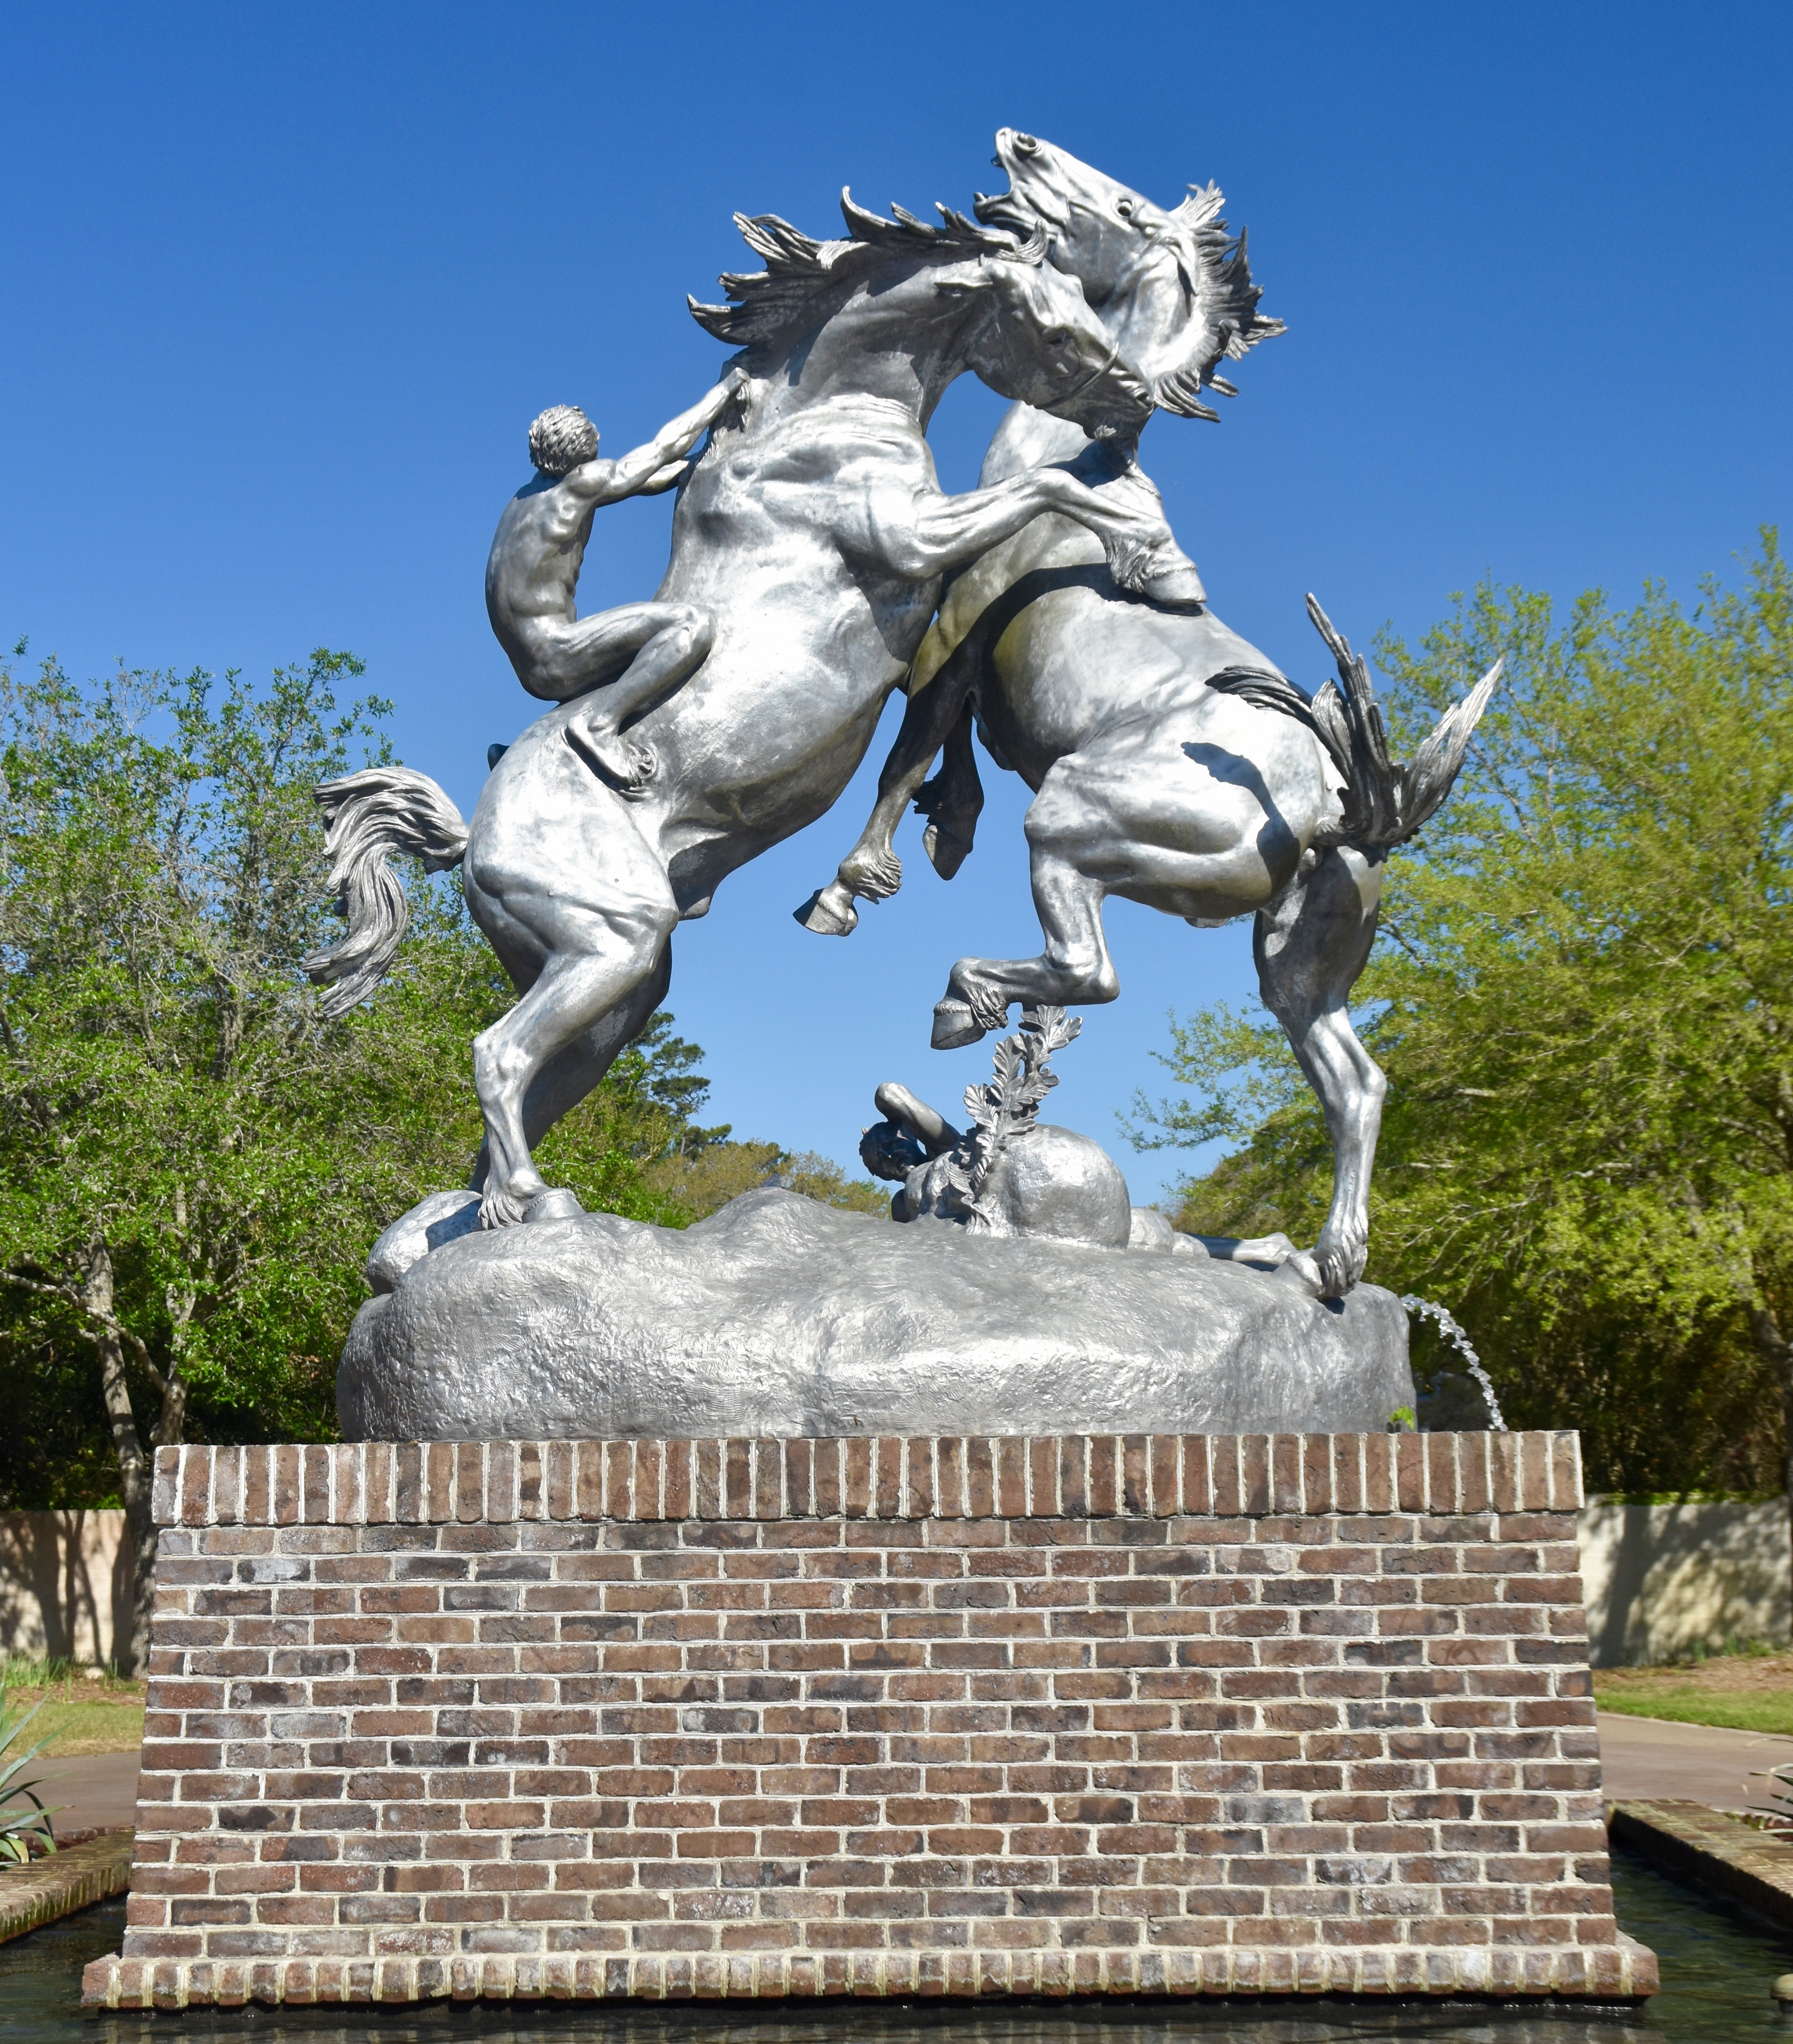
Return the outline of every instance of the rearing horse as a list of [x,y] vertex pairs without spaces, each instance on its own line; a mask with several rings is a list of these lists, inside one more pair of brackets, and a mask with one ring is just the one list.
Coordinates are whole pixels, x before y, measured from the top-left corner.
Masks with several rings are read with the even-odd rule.
[[681,486],[661,599],[701,605],[716,619],[714,647],[696,675],[640,720],[660,763],[654,781],[630,797],[606,786],[564,740],[577,701],[550,709],[502,755],[467,823],[434,782],[404,768],[374,768],[321,788],[347,932],[307,965],[337,1012],[367,993],[390,966],[403,932],[405,898],[388,857],[408,852],[436,870],[460,863],[466,901],[520,993],[513,1009],[475,1041],[474,1073],[486,1138],[474,1177],[487,1227],[576,1212],[572,1194],[547,1187],[531,1159],[531,1144],[591,1089],[666,994],[676,922],[703,914],[728,873],[823,814],[847,783],[933,617],[942,578],[1052,509],[1087,527],[1126,579],[1146,579],[1174,548],[1152,508],[1114,502],[1061,471],[1040,471],[956,497],[940,492],[923,429],[946,388],[969,369],[1005,396],[1043,407],[1097,436],[1136,430],[1152,402],[1070,278],[1042,261],[1043,244],[946,213],[942,227],[867,214],[843,198],[850,239],[818,243],[773,217],[737,222],[766,268],[724,280],[733,303],[692,309],[710,332],[739,344],[748,380]]
[[[1310,597],[1310,612],[1337,660],[1340,681],[1311,699],[1205,608],[1170,612],[1122,586],[1081,526],[1046,515],[957,574],[911,674],[909,705],[865,830],[830,883],[796,912],[809,929],[844,936],[857,924],[853,899],[888,897],[901,882],[892,836],[909,799],[931,816],[925,848],[947,878],[967,855],[981,797],[971,747],[972,718],[992,755],[1036,791],[1024,824],[1045,950],[1031,960],[959,959],[935,1013],[934,1044],[953,1048],[1004,1026],[1008,1007],[1103,1003],[1119,991],[1102,926],[1104,901],[1114,893],[1207,927],[1254,912],[1260,989],[1321,1102],[1335,1151],[1334,1201],[1317,1245],[1290,1259],[1313,1292],[1337,1297],[1362,1276],[1368,1248],[1368,1193],[1386,1082],[1350,1025],[1347,1001],[1375,937],[1385,852],[1414,833],[1446,797],[1499,667],[1446,716],[1410,766],[1389,760],[1366,670]],[[1048,262],[1072,275],[1165,407],[1211,419],[1204,389],[1232,393],[1217,367],[1281,326],[1259,317],[1242,244],[1229,243],[1212,186],[1170,213],[1038,139],[1004,129],[996,144],[1012,190],[977,206],[980,217],[1046,238]],[[1115,471],[1114,451],[1089,445],[1074,428],[1018,404],[998,428],[980,478],[986,487],[1034,473]],[[1118,475],[1110,493],[1156,504],[1156,493],[1135,470]],[[947,755],[938,781],[922,785],[941,746]]]

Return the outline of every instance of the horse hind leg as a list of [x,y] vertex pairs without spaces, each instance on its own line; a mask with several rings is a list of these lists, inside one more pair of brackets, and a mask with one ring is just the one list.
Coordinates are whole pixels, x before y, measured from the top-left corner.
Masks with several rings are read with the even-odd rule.
[[[606,796],[609,814],[595,818],[576,859],[563,859],[557,868],[525,872],[474,843],[469,855],[469,900],[483,927],[527,932],[543,962],[516,1005],[474,1042],[474,1079],[486,1128],[481,1224],[491,1228],[575,1210],[570,1193],[551,1197],[532,1157],[530,1127],[543,1128],[586,1089],[578,1082],[592,1071],[589,1049],[608,1040],[619,1049],[647,982],[659,993],[658,970],[679,912],[664,871],[628,818],[620,797]],[[590,882],[594,867],[605,874],[601,895]]]
[[940,773],[920,789],[915,797],[916,810],[930,819],[923,836],[924,851],[942,879],[952,879],[973,848],[976,824],[985,801],[973,747],[973,714],[967,701],[945,741]]
[[1290,1259],[1299,1274],[1321,1297],[1341,1297],[1361,1278],[1368,1254],[1368,1195],[1386,1089],[1385,1078],[1350,1023],[1348,997],[1369,956],[1376,932],[1382,876],[1381,859],[1348,846],[1305,853],[1296,877],[1275,902],[1257,915],[1254,942],[1261,998],[1285,1029],[1296,1056],[1321,1104],[1334,1150],[1334,1193],[1329,1214],[1313,1251]]
[[[658,964],[623,1001],[547,1059],[524,1094],[521,1112],[524,1140],[532,1151],[543,1136],[592,1092],[620,1055],[634,1040],[665,997],[670,983],[672,959],[670,941],[662,947]],[[469,1182],[472,1190],[484,1191],[490,1169],[490,1147],[483,1141]]]
[[1026,819],[1032,893],[1046,943],[1042,954],[1026,961],[961,958],[951,970],[945,996],[935,1009],[931,1043],[935,1049],[960,1048],[1005,1025],[1009,1006],[1099,1005],[1116,998],[1119,983],[1106,941],[1102,915],[1108,889],[1095,872],[1115,870],[1117,851],[1112,818],[1102,804],[1090,801],[1073,766],[1062,761],[1050,770]]

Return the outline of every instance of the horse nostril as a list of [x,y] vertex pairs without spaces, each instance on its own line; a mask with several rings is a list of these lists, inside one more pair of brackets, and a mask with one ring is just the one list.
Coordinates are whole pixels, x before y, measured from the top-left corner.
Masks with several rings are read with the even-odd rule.
[[1038,140],[1030,135],[1017,133],[1014,137],[1014,147],[1017,153],[1024,156],[1031,156],[1038,152],[1039,146]]

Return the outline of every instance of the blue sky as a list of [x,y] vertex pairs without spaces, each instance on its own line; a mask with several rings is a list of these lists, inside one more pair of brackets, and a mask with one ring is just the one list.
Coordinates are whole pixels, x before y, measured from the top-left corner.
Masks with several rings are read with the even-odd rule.
[[[524,427],[547,402],[583,403],[617,453],[701,391],[724,354],[683,309],[743,258],[731,213],[773,211],[827,234],[843,183],[864,204],[964,204],[984,186],[996,127],[1031,129],[1170,204],[1190,180],[1218,179],[1286,335],[1253,354],[1222,426],[1155,420],[1144,451],[1221,616],[1311,686],[1325,670],[1301,610],[1309,588],[1360,644],[1386,622],[1417,634],[1482,573],[1568,595],[1595,583],[1628,600],[1649,576],[1687,595],[1789,510],[1793,15],[1784,6],[1352,6],[896,8],[380,6],[12,6],[0,20],[0,196],[8,289],[0,382],[0,634],[94,674],[113,663],[265,670],[321,644],[355,651],[396,708],[400,753],[471,807],[489,740],[514,736],[531,709],[485,623],[481,570],[498,510],[524,477]],[[883,740],[832,814],[728,883],[708,920],[679,932],[670,1007],[707,1052],[717,1119],[849,1160],[877,1082],[899,1078],[949,1112],[988,1057],[928,1051],[928,1015],[954,957],[1038,950],[1019,826],[1025,790],[993,770],[977,854],[949,887],[927,867],[912,819],[901,840],[911,884],[845,943],[805,935],[789,915],[853,840]],[[1123,993],[1063,1058],[1054,1116],[1115,1144],[1139,1199],[1179,1166],[1120,1146],[1113,1116],[1155,1072],[1166,1010],[1250,993],[1249,927],[1208,934],[1119,903],[1109,916]],[[588,556],[582,608],[645,596],[662,571],[670,509],[664,500],[605,513]],[[1000,404],[968,379],[950,394],[932,432],[946,486],[969,487]]]

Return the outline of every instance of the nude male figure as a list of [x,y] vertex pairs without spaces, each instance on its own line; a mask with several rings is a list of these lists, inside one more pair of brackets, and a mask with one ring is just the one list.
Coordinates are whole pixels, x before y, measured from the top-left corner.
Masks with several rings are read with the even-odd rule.
[[490,622],[524,688],[539,698],[563,701],[602,689],[566,726],[566,739],[594,770],[625,792],[651,779],[656,764],[651,749],[623,738],[620,726],[670,694],[697,670],[710,650],[715,628],[708,612],[685,604],[647,602],[624,605],[581,620],[575,612],[577,585],[595,509],[632,495],[658,494],[678,484],[689,465],[684,457],[732,400],[745,376],[737,369],[644,444],[615,461],[597,459],[599,436],[590,420],[576,406],[555,406],[539,415],[530,428],[529,449],[537,474],[504,509],[489,556],[486,594]]

